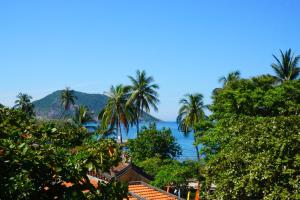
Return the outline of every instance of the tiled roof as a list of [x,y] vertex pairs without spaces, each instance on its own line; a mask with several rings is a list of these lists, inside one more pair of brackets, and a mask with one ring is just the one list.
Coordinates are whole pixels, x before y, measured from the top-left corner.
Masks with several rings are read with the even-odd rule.
[[157,188],[151,186],[142,182],[133,182],[135,183],[130,183],[128,188],[131,195],[136,197],[137,199],[152,200],[176,200],[179,198],[174,195],[168,193]]
[[[143,182],[130,182],[128,188],[129,194],[128,199],[131,200],[177,200],[178,198],[176,196],[159,189],[149,185]],[[91,176],[88,176],[91,184],[96,188],[98,187],[98,181],[102,181],[101,180]],[[71,187],[74,183],[67,182],[62,183],[67,187]],[[88,192],[88,190],[84,190],[83,192]]]

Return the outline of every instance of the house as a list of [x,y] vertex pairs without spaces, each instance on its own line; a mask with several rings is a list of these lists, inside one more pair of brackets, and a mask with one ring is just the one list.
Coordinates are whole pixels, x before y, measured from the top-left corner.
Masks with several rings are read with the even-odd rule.
[[141,181],[147,183],[151,182],[152,181],[152,177],[147,174],[140,168],[132,163],[130,163],[120,162],[118,166],[112,168],[109,173],[105,173],[97,172],[98,173],[92,172],[87,173],[91,176],[96,177],[102,180],[109,181],[113,178],[121,182],[124,182],[128,183],[134,181]]

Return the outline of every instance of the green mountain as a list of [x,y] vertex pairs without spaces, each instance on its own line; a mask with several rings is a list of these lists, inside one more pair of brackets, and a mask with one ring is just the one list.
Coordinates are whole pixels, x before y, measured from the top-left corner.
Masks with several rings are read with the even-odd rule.
[[[68,116],[70,117],[74,115],[74,107],[71,107],[70,111],[64,113],[63,105],[62,107],[61,102],[60,96],[62,91],[58,90],[47,96],[39,100],[33,102],[35,109],[36,116],[39,118],[46,119],[58,119],[63,117],[61,116]],[[76,102],[74,103],[77,105],[83,105],[88,107],[90,111],[94,112],[94,119],[96,120],[99,113],[104,107],[106,104],[108,98],[106,95],[100,94],[89,94],[81,92],[75,91],[74,90],[74,94],[77,98]],[[146,113],[144,113],[143,117],[140,119],[143,121],[160,121],[160,120]]]

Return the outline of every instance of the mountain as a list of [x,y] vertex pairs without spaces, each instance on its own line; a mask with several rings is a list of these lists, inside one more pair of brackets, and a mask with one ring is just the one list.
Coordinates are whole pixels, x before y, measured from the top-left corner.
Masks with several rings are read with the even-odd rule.
[[[63,105],[62,107],[61,102],[61,98],[60,98],[62,90],[58,90],[47,96],[39,100],[33,102],[35,110],[36,115],[38,118],[47,119],[58,119],[65,115],[68,116],[73,116],[74,114],[74,107],[71,107],[70,111],[64,113]],[[94,112],[94,119],[97,119],[97,117],[99,113],[104,107],[105,106],[108,99],[109,98],[105,95],[101,94],[89,94],[81,92],[75,91],[74,90],[74,95],[78,98],[75,102],[76,105],[83,105],[88,107],[90,111]],[[160,120],[146,113],[144,113],[142,118],[140,119],[143,121],[160,121]]]

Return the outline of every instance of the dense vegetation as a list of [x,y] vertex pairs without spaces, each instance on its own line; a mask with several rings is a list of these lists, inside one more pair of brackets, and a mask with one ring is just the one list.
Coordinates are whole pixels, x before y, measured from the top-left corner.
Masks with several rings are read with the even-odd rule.
[[[212,182],[217,185],[216,191],[213,193],[206,192],[206,197],[210,199],[300,199],[300,189],[300,143],[299,130],[300,118],[299,114],[300,104],[300,80],[292,80],[285,78],[287,76],[282,73],[283,79],[269,75],[264,75],[248,79],[236,78],[224,84],[223,88],[219,88],[213,92],[213,103],[209,106],[213,114],[210,116],[211,122],[206,122],[211,126],[206,126],[200,123],[199,126],[202,133],[198,139],[199,143],[203,144],[202,154],[205,158],[206,164],[206,178],[207,192]],[[277,80],[284,80],[280,84]],[[295,71],[295,67],[290,69]]]
[[172,191],[181,189],[181,195],[185,195],[188,191],[187,185],[190,180],[197,177],[197,170],[198,166],[197,162],[192,161],[180,162],[176,160],[181,154],[181,148],[172,134],[170,129],[166,129],[158,130],[155,125],[156,124],[152,124],[148,127],[142,127],[140,132],[136,139],[129,140],[127,146],[129,155],[133,163],[144,169],[149,175],[153,176],[153,180],[152,184],[157,187],[164,188],[167,186],[171,187]]
[[[102,184],[99,189],[95,189],[90,183],[87,174],[88,170],[99,169],[99,170],[108,171],[110,167],[117,164],[120,160],[120,152],[117,144],[112,140],[108,140],[92,141],[84,128],[78,128],[68,124],[61,123],[59,124],[39,122],[34,119],[29,118],[27,114],[18,109],[0,108],[0,192],[0,199],[121,199],[127,195],[127,191],[126,187],[118,183]],[[73,183],[73,187],[67,187],[63,184],[67,182]],[[89,190],[89,193],[83,193],[84,190]],[[113,152],[108,150],[114,148]]]
[[[205,199],[241,199],[245,200],[260,199],[300,199],[300,86],[298,62],[300,58],[289,50],[285,52],[280,51],[281,58],[274,56],[275,62],[271,65],[276,75],[262,75],[246,79],[241,77],[240,71],[234,71],[218,80],[223,86],[212,91],[212,104],[208,106],[204,104],[202,94],[187,94],[181,101],[177,120],[179,129],[186,135],[192,132],[194,137],[193,145],[197,151],[197,161],[188,161],[180,162],[176,160],[181,154],[181,148],[169,129],[158,130],[155,125],[139,129],[139,121],[143,113],[148,113],[150,108],[157,110],[158,99],[157,86],[151,76],[147,76],[145,72],[137,71],[136,78],[129,77],[133,85],[122,85],[112,86],[103,106],[98,110],[101,123],[100,133],[118,132],[118,142],[122,143],[121,125],[127,131],[135,124],[138,128],[138,137],[127,142],[122,150],[129,154],[129,159],[154,178],[151,184],[161,188],[181,189],[183,195],[187,194],[189,181],[197,181],[202,191],[201,196]],[[0,199],[121,199],[126,196],[127,190],[123,185],[114,181],[108,184],[103,184],[97,189],[91,186],[86,175],[87,171],[95,169],[105,171],[120,161],[121,150],[117,142],[110,139],[91,140],[85,129],[81,125],[85,122],[91,120],[90,108],[77,104],[81,98],[75,91],[67,89],[59,93],[60,97],[51,97],[54,102],[60,106],[61,112],[75,109],[74,123],[66,123],[61,120],[57,123],[36,121],[29,95],[19,93],[15,108],[11,109],[0,106]],[[212,112],[208,118],[203,112],[207,108]],[[72,182],[73,186],[68,188],[64,186],[64,182]],[[87,189],[90,193],[82,193]],[[202,149],[198,149],[201,143]],[[43,105],[44,101],[39,102]]]

